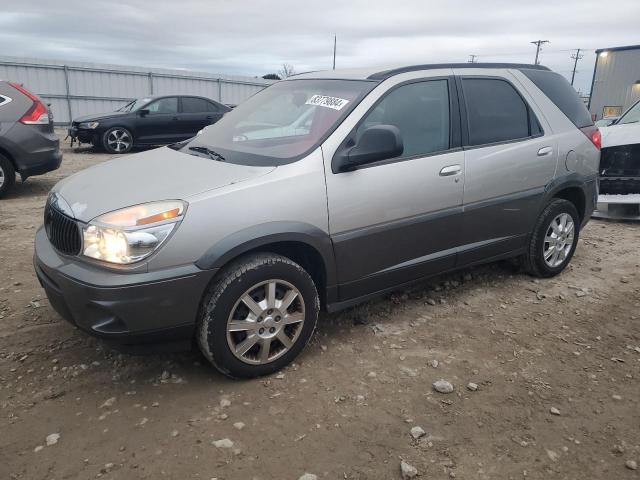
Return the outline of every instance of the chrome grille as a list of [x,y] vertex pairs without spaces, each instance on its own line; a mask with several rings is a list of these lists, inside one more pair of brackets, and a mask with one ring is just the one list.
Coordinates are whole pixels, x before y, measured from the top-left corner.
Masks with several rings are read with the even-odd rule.
[[52,245],[59,251],[68,255],[76,255],[80,253],[81,245],[81,241],[80,232],[76,221],[60,212],[49,203],[45,206],[44,219],[44,224],[47,236]]

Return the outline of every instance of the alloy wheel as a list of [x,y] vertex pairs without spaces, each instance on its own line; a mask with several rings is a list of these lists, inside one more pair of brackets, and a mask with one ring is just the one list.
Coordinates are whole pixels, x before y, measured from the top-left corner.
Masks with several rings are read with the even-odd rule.
[[5,182],[5,173],[3,168],[1,166],[0,169],[0,188],[2,188]]
[[555,268],[561,265],[565,260],[569,254],[573,245],[575,234],[575,226],[572,217],[566,213],[561,213],[554,218],[547,229],[545,236],[543,248],[544,261],[550,268]]
[[129,133],[125,130],[121,129],[113,129],[108,133],[107,138],[107,143],[110,148],[114,151],[118,153],[127,152],[131,145],[131,137]]
[[228,346],[235,357],[246,363],[256,365],[267,364],[281,357],[293,347],[301,333],[305,319],[305,307],[302,295],[296,287],[286,281],[271,279],[257,284],[247,290],[236,302],[228,318],[226,330]]

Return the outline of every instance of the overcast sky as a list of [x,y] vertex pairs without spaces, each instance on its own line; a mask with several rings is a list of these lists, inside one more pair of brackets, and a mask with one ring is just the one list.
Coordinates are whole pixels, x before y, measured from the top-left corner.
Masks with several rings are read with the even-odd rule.
[[167,68],[184,68],[210,72],[258,76],[277,71],[284,62],[292,64],[297,72],[331,68],[334,32],[338,36],[337,68],[442,62],[466,62],[471,54],[477,54],[479,61],[533,62],[536,48],[530,42],[538,39],[549,40],[541,52],[541,62],[570,78],[573,48],[586,49],[584,57],[579,63],[575,86],[584,92],[589,91],[596,48],[640,44],[640,0],[541,0],[526,2],[511,0],[456,0],[452,1],[408,0],[381,1],[369,0],[280,1],[204,0],[158,0],[121,2],[110,0],[0,0],[0,55],[5,55]]

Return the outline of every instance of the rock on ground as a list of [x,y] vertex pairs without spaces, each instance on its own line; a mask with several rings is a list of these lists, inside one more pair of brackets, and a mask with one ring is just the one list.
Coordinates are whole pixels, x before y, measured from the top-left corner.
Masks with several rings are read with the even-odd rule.
[[230,439],[226,438],[225,439],[217,440],[212,442],[213,445],[217,448],[224,448],[228,449],[233,448],[234,444]]
[[57,444],[60,438],[60,434],[58,433],[51,433],[53,434],[49,434],[46,438],[46,444],[47,446],[51,446]]
[[451,393],[455,390],[452,384],[445,380],[441,379],[433,383],[433,387],[437,392],[445,394]]
[[418,472],[416,468],[403,460],[402,460],[400,465],[401,471],[401,473],[403,480],[415,478],[418,474]]
[[415,427],[411,428],[410,433],[413,438],[417,440],[418,439],[425,435],[426,433],[424,429],[418,426],[413,426]]
[[318,479],[317,475],[309,473],[305,473],[301,476],[300,476],[298,480],[316,480]]

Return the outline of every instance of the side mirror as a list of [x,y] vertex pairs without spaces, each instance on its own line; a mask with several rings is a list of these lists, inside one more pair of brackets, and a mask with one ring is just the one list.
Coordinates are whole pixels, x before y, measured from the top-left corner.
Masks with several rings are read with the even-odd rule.
[[341,172],[352,170],[358,166],[397,157],[401,155],[404,149],[401,135],[399,130],[396,126],[390,125],[376,125],[368,128],[363,131],[356,145],[344,149],[336,154],[336,170]]
[[148,109],[142,109],[138,110],[138,115],[142,117],[144,117],[150,113],[150,110]]

